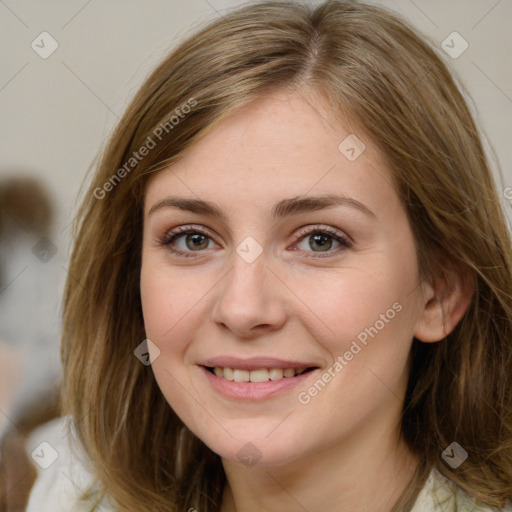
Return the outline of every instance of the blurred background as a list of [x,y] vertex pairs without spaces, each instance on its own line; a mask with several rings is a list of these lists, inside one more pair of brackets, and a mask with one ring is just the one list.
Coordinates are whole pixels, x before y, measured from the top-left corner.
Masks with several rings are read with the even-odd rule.
[[[0,0],[0,45],[4,50],[0,58],[0,428],[0,434],[17,427],[19,419],[31,404],[44,401],[59,378],[59,333],[61,296],[68,273],[71,227],[77,205],[77,198],[89,167],[142,81],[168,51],[202,24],[243,3],[235,0],[155,0],[148,2],[129,0]],[[469,90],[478,123],[488,138],[488,150],[509,222],[512,217],[512,65],[511,0],[392,0],[373,2],[385,5],[401,13],[430,38]],[[497,178],[497,161],[503,170],[504,180]]]

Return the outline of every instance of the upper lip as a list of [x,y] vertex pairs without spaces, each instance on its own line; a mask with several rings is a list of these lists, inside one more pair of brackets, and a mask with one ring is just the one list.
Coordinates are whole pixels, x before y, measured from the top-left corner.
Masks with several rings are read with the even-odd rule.
[[230,368],[248,370],[269,369],[278,368],[285,369],[289,368],[298,369],[315,367],[319,366],[310,362],[304,362],[264,357],[257,357],[244,359],[228,356],[219,356],[204,361],[198,364],[207,367],[213,367]]

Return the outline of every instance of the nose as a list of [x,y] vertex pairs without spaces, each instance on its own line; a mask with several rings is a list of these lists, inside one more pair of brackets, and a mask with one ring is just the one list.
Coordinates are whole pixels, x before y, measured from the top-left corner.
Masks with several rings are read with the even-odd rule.
[[275,275],[267,265],[263,254],[253,262],[248,263],[235,253],[232,268],[217,287],[217,295],[212,312],[213,321],[224,329],[228,330],[238,337],[246,339],[250,339],[282,328],[286,321],[287,313],[285,302],[286,287]]

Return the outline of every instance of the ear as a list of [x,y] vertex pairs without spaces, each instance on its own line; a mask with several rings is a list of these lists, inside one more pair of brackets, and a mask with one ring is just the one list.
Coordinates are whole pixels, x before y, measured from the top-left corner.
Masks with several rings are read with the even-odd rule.
[[436,342],[442,340],[452,331],[463,316],[471,301],[475,288],[473,275],[467,267],[460,265],[452,270],[443,270],[440,276],[436,277],[432,284],[424,282],[424,302],[423,309],[415,325],[414,336],[422,342]]

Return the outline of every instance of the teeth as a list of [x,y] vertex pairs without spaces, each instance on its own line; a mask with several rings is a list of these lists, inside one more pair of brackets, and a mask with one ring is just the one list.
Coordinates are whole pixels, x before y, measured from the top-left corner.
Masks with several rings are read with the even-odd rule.
[[250,381],[253,382],[265,382],[269,380],[269,374],[268,370],[264,369],[258,369],[260,370],[256,370],[250,371]]
[[283,378],[289,378],[303,374],[306,370],[306,368],[302,368],[298,369],[290,368],[283,369],[279,368],[265,369],[259,369],[250,371],[246,370],[229,368],[215,367],[214,372],[215,375],[230,381],[241,382],[253,382],[255,383],[279,380]]
[[282,369],[271,369],[269,372],[269,376],[270,380],[274,381],[283,378],[284,374],[284,370]]
[[233,380],[236,382],[248,382],[250,379],[250,372],[246,370],[233,369]]

